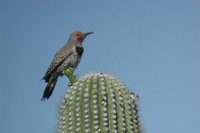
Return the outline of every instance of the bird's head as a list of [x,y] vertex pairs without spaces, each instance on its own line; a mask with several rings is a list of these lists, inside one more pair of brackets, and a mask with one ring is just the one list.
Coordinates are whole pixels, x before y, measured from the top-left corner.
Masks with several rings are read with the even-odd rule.
[[79,31],[75,31],[77,32],[73,32],[70,37],[70,40],[73,41],[78,42],[82,42],[86,37],[87,36],[93,33],[94,32],[89,32],[83,33]]

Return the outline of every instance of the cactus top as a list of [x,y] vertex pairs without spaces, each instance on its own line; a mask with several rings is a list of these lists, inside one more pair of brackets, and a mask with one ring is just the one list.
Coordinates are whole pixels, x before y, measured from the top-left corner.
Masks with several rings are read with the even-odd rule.
[[82,77],[70,87],[69,91],[65,97],[63,102],[60,108],[60,114],[59,133],[101,133],[99,132],[107,133],[140,133],[140,127],[138,117],[138,113],[137,106],[136,102],[139,97],[133,93],[129,92],[125,85],[118,80],[113,77],[107,74],[99,73],[92,73]]

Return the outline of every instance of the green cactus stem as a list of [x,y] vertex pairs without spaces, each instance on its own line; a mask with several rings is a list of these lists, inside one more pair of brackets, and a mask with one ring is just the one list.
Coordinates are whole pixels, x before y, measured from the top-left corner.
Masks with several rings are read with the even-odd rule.
[[125,86],[119,81],[113,77],[109,75],[101,73],[92,73],[82,77],[78,80],[71,86],[69,87],[69,91],[65,97],[60,107],[59,129],[59,133],[141,133],[141,130],[139,120],[137,104],[138,97],[136,94],[129,92]]
[[67,76],[69,78],[70,82],[68,85],[68,86],[72,86],[74,82],[75,83],[77,81],[76,77],[73,73],[73,69],[70,67],[64,71],[65,76]]

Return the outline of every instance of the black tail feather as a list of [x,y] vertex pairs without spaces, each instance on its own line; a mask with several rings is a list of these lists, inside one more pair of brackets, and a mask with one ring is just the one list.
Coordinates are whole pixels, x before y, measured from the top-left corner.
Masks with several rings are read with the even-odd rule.
[[51,76],[50,74],[45,74],[45,76],[41,79],[45,80],[46,83],[50,80]]
[[41,100],[42,101],[46,100],[47,98],[48,100],[51,95],[55,87],[57,80],[58,76],[56,76],[52,77],[54,76],[50,77],[47,85],[44,91],[43,96]]

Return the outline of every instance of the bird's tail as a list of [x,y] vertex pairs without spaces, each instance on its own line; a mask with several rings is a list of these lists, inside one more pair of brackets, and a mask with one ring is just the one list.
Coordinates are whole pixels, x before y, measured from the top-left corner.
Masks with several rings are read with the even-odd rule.
[[57,80],[58,76],[51,76],[49,79],[48,83],[44,91],[43,96],[41,100],[42,101],[43,99],[43,101],[47,99],[49,99],[49,98],[51,95],[55,87]]

